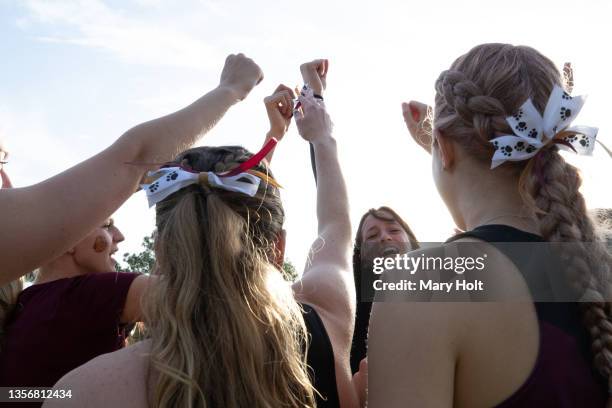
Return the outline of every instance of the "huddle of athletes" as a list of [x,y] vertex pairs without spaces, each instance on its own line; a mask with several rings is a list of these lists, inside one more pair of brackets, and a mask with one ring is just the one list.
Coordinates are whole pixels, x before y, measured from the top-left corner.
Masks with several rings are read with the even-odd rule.
[[[611,257],[579,190],[581,182],[579,172],[558,153],[561,149],[589,154],[597,136],[593,128],[570,126],[585,100],[571,95],[571,81],[549,59],[530,47],[483,43],[457,59],[436,80],[434,108],[418,102],[402,103],[404,121],[416,143],[431,155],[433,179],[458,229],[442,246],[477,241],[488,248],[487,266],[527,300],[520,302],[425,302],[421,301],[377,302],[367,284],[373,260],[417,250],[426,255],[437,248],[422,248],[405,221],[388,206],[366,211],[353,235],[345,177],[337,153],[354,138],[335,134],[323,100],[329,63],[323,58],[300,66],[305,86],[299,93],[282,84],[264,101],[271,128],[255,154],[239,146],[191,147],[264,78],[259,65],[242,54],[227,56],[218,85],[186,108],[131,128],[105,150],[58,175],[30,187],[13,187],[7,173],[8,153],[0,143],[0,211],[2,215],[0,247],[0,388],[48,387],[71,391],[71,398],[0,404],[18,407],[216,407],[609,407],[612,386]],[[296,281],[288,285],[282,272],[287,231],[283,230],[284,212],[272,162],[275,145],[281,142],[292,121],[310,146],[316,182],[317,231],[306,268]],[[138,189],[156,209],[155,268],[147,274],[116,272],[113,256],[124,237],[110,216]],[[568,253],[549,257],[569,287],[588,296],[576,302],[540,302],[533,294],[551,284],[532,279],[525,260],[498,243],[570,243]],[[141,340],[126,347],[126,333],[139,321],[144,329]],[[35,283],[24,288],[22,276],[35,271]]]

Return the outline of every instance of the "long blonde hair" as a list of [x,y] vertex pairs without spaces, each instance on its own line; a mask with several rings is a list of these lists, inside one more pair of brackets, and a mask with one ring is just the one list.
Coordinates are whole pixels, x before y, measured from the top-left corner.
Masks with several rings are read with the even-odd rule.
[[[476,47],[456,60],[448,71],[443,71],[436,83],[435,127],[457,142],[473,157],[489,164],[495,150],[489,140],[500,134],[513,134],[505,118],[514,113],[529,97],[542,114],[554,85],[563,86],[563,79],[553,63],[537,51],[528,47],[503,44],[484,44]],[[566,162],[555,147],[551,145],[541,150],[534,158],[527,162],[505,163],[498,171],[507,171],[510,178],[515,181],[527,205],[532,207],[538,215],[540,233],[547,241],[572,243],[563,255],[567,265],[569,284],[580,293],[586,293],[589,301],[580,303],[585,325],[591,336],[594,366],[607,380],[612,390],[612,339],[610,274],[612,267],[612,257],[595,229],[587,211],[583,196],[579,191],[581,179],[577,169]],[[539,161],[540,175],[534,169],[534,159]],[[607,407],[612,407],[612,399],[608,399]]]
[[[151,361],[156,381],[150,405],[157,407],[187,407],[198,406],[236,408],[241,407],[311,407],[315,406],[314,391],[308,375],[306,362],[307,334],[300,307],[273,262],[279,253],[275,244],[281,232],[284,215],[278,190],[262,181],[255,197],[199,185],[186,187],[157,204],[156,271],[159,280],[145,300],[145,315],[152,344]],[[252,154],[240,147],[201,147],[185,151],[176,158],[176,163],[197,171],[225,171],[248,159]],[[261,164],[256,170],[269,174],[269,170]]]

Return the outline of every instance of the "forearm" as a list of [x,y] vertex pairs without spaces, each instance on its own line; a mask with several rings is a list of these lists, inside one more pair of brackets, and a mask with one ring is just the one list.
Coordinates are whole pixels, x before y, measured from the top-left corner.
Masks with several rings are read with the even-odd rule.
[[309,143],[309,151],[311,163],[313,174],[315,180],[315,184],[317,184],[317,179],[316,162],[314,150],[314,147],[312,143]]
[[135,144],[136,150],[132,150],[131,146],[126,149],[135,153],[133,160],[137,163],[161,163],[172,160],[178,153],[192,146],[198,139],[218,122],[232,105],[238,102],[238,98],[234,92],[226,87],[217,87],[190,105],[172,114],[140,124],[129,130],[117,143]]
[[320,233],[327,228],[332,225],[350,241],[350,230],[351,232],[348,204],[348,198],[346,186],[342,172],[339,164],[337,152],[336,141],[331,136],[324,139],[313,143],[316,166],[316,172],[318,176],[317,185],[317,207],[318,229]]

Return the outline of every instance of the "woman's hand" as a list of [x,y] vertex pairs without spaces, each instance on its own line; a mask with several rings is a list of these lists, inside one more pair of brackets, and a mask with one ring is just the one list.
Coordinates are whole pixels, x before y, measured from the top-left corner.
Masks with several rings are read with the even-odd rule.
[[235,96],[237,100],[241,100],[245,99],[252,89],[263,80],[263,73],[260,67],[254,61],[240,53],[236,55],[232,54],[227,57],[225,63],[221,76],[219,87],[229,89]]
[[299,101],[301,105],[301,113],[299,109],[295,111],[295,119],[300,135],[306,140],[314,144],[331,139],[332,134],[333,124],[325,108],[323,101],[314,98],[312,89],[308,89],[305,96],[299,95]]
[[295,97],[295,92],[285,85],[281,84],[276,89],[273,94],[263,99],[270,123],[270,128],[266,140],[273,137],[280,141],[287,131],[290,125],[293,109],[293,100]]
[[324,91],[326,88],[326,77],[329,66],[329,61],[326,59],[317,59],[301,65],[300,69],[304,83],[309,85],[312,90],[313,90],[314,94],[322,96]]
[[432,139],[432,108],[425,104],[414,101],[407,103],[402,103],[402,111],[405,123],[413,139],[428,152],[431,153]]

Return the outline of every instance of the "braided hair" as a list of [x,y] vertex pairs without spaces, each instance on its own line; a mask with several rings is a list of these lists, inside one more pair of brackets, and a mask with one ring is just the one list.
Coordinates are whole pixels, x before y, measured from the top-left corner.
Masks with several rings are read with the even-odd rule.
[[[505,117],[514,113],[529,97],[539,112],[543,112],[553,87],[559,84],[569,91],[571,87],[568,76],[562,76],[550,60],[532,48],[505,44],[483,44],[474,48],[454,62],[449,70],[442,72],[436,83],[436,103],[434,117],[434,126],[465,149],[468,154],[481,162],[490,162],[495,148],[489,141],[501,134],[512,134]],[[576,168],[565,161],[555,146],[546,146],[531,161],[507,162],[500,168],[492,171],[508,171],[517,175],[517,185],[528,206],[532,207],[538,218],[540,234],[546,241],[569,243],[561,256],[567,267],[567,280],[571,287],[583,296],[580,305],[583,317],[583,323],[590,334],[594,366],[607,380],[609,389],[612,390],[612,330],[609,280],[612,267],[612,258],[601,238],[597,233],[587,211],[584,198],[580,192],[581,178]],[[534,172],[533,160],[537,160],[543,174]],[[612,408],[612,399],[608,398],[607,406]]]

